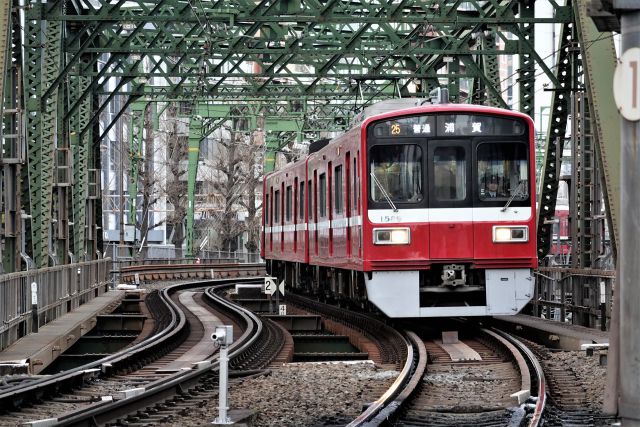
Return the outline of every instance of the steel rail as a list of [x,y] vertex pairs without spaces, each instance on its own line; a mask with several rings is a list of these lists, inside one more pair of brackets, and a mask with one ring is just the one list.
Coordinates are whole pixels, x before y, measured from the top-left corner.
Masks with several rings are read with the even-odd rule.
[[[171,320],[168,325],[151,337],[137,344],[105,357],[70,370],[17,385],[0,393],[0,407],[9,408],[18,406],[22,403],[37,399],[51,392],[56,392],[62,389],[70,389],[74,386],[80,384],[87,378],[99,375],[107,375],[114,371],[139,360],[143,360],[158,348],[171,345],[171,339],[179,339],[179,334],[185,331],[186,323],[184,315],[170,298],[169,289],[176,290],[191,287],[202,287],[204,282],[191,282],[166,288],[161,294],[160,300],[171,314]],[[209,283],[214,282],[222,284],[238,280],[236,279],[219,279],[206,282]]]
[[404,331],[405,339],[407,343],[407,357],[406,362],[400,374],[388,390],[377,400],[370,405],[367,410],[350,423],[347,427],[376,426],[386,423],[411,395],[419,385],[427,365],[427,354],[423,341],[414,333],[410,331]]
[[495,328],[490,328],[496,333],[503,337],[517,347],[523,356],[526,357],[528,364],[532,366],[535,372],[535,380],[537,384],[537,389],[536,404],[534,408],[534,411],[529,421],[529,427],[537,427],[542,425],[542,418],[546,404],[546,381],[543,369],[540,363],[534,354],[526,345],[510,334],[506,333]]
[[120,268],[121,280],[128,283],[135,281],[137,275],[140,280],[163,280],[171,277],[180,276],[190,278],[217,279],[226,274],[230,278],[230,274],[234,274],[236,278],[241,277],[241,272],[245,271],[253,273],[256,275],[264,275],[264,263],[247,264],[239,263],[213,263],[209,264],[162,264],[134,265]]
[[[118,400],[111,400],[106,403],[77,414],[72,414],[59,418],[56,425],[65,426],[87,426],[100,425],[130,414],[163,401],[196,385],[202,377],[219,369],[217,354],[197,364],[191,369],[177,372],[141,388],[138,394]],[[235,305],[214,293],[218,289],[232,285],[221,285],[209,289],[204,293],[211,301],[223,307],[229,312],[236,314],[242,321],[246,322],[246,327],[241,337],[229,347],[229,355],[230,361],[240,355],[252,345],[259,337],[262,331],[262,322],[258,316],[243,308]],[[198,286],[202,286],[202,282],[197,282]]]

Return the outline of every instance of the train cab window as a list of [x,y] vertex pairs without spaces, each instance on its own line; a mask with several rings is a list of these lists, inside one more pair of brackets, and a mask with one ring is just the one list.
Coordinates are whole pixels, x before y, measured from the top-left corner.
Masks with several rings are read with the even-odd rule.
[[477,146],[478,171],[477,176],[478,195],[481,201],[488,201],[497,199],[505,201],[513,197],[513,201],[523,201],[529,199],[529,170],[527,158],[527,145],[523,143],[482,143]]
[[326,174],[322,173],[319,177],[319,217],[326,217]]
[[285,221],[289,222],[290,220],[291,222],[292,212],[292,186],[287,186],[286,189],[286,202],[285,217]]
[[434,151],[433,177],[433,181],[435,196],[438,201],[461,201],[466,199],[467,193],[467,161],[465,157],[465,151],[463,147],[453,147],[436,147]]
[[304,219],[304,202],[305,198],[304,187],[304,181],[299,183],[299,195],[298,199],[299,199],[298,211],[299,217],[300,219]]
[[274,218],[274,223],[277,224],[280,222],[280,191],[276,189],[274,196],[274,213],[273,220]]
[[265,219],[265,226],[268,226],[269,224],[269,214],[270,210],[269,199],[269,194],[266,194],[266,199],[265,203],[266,209],[264,209]]
[[423,188],[422,151],[419,145],[412,144],[405,144],[401,145],[376,145],[370,148],[370,170],[369,189],[372,202],[383,202],[387,200],[404,203],[417,203],[423,201]]
[[343,181],[342,172],[342,165],[340,165],[335,167],[334,174],[334,187],[335,213],[340,214],[343,210],[343,202],[342,179]]

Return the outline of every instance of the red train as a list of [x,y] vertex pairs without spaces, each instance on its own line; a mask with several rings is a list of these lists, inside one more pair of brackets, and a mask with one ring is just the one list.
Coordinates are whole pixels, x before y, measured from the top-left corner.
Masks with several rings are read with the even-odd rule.
[[266,176],[264,180],[262,255],[267,261],[269,271],[291,286],[341,302],[371,303],[390,317],[424,317],[504,315],[518,313],[532,297],[534,286],[533,269],[537,267],[535,226],[534,129],[532,120],[526,115],[511,111],[475,105],[425,104],[423,100],[402,99],[381,102],[365,109],[352,128],[303,159]]

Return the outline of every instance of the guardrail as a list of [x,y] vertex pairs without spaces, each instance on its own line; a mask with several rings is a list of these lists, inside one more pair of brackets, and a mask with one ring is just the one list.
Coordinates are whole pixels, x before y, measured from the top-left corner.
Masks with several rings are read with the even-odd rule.
[[[50,322],[103,293],[108,289],[111,258],[97,260],[57,266],[22,272],[11,273],[0,276],[0,345],[1,351],[23,336],[36,331],[38,327]],[[38,321],[34,322],[36,312]]]
[[532,301],[534,316],[541,317],[562,322],[568,322],[582,326],[607,330],[611,313],[612,292],[616,279],[616,272],[612,270],[564,268],[552,267],[541,267],[536,272],[536,294]]

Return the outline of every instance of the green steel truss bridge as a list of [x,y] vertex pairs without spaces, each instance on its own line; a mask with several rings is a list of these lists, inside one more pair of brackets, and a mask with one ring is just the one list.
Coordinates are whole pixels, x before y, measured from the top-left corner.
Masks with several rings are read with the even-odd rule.
[[[32,259],[35,268],[96,258],[102,243],[100,168],[101,144],[118,119],[129,120],[132,167],[129,189],[135,194],[139,179],[136,164],[142,160],[143,121],[147,110],[156,115],[171,102],[185,107],[189,118],[187,248],[193,250],[193,206],[200,142],[225,122],[241,118],[251,130],[263,125],[266,135],[265,171],[274,167],[274,153],[293,140],[311,140],[324,132],[342,130],[362,107],[376,101],[394,97],[426,97],[435,87],[448,87],[452,102],[469,102],[514,108],[533,116],[537,108],[535,78],[546,78],[552,98],[547,129],[540,129],[541,184],[539,226],[541,258],[548,252],[563,150],[569,125],[576,158],[574,169],[578,173],[574,203],[580,227],[575,251],[585,268],[595,259],[595,214],[604,193],[609,229],[616,231],[616,208],[618,204],[618,121],[610,88],[616,58],[611,33],[598,33],[588,14],[586,2],[517,0],[460,1],[444,0],[103,0],[7,0],[0,5],[0,58],[4,66],[0,78],[3,97],[1,230],[4,272],[24,270]],[[551,63],[535,50],[536,29],[542,24],[558,24],[558,43]],[[106,125],[100,119],[116,98],[122,100]],[[500,68],[509,63],[509,81],[501,80]],[[615,231],[609,235],[615,250]]]

